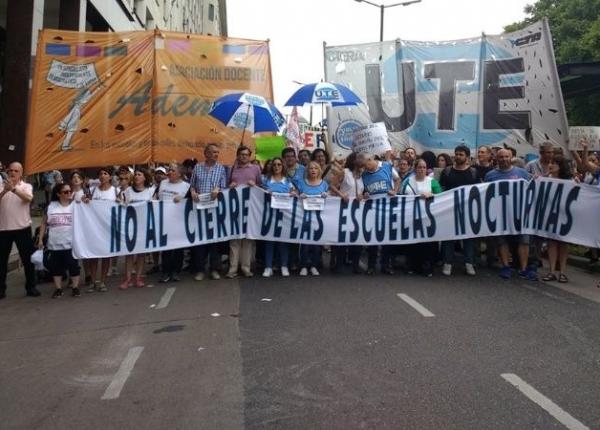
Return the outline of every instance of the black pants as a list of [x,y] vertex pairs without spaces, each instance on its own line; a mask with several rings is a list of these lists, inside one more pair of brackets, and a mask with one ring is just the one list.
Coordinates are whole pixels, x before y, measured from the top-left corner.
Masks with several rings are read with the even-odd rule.
[[161,255],[162,261],[162,270],[165,275],[177,274],[181,271],[183,263],[183,248],[181,248],[172,250],[162,251]]
[[432,274],[438,242],[424,242],[413,244],[407,246],[408,253],[407,254],[407,261],[409,270],[426,275]]
[[72,252],[71,248],[66,250],[53,250],[49,251],[48,265],[46,267],[53,277],[62,276],[67,273],[72,277],[80,276],[80,269],[78,261],[72,256]]
[[210,271],[219,271],[221,264],[221,255],[219,249],[219,243],[209,243],[211,244],[201,245],[192,248],[192,258],[194,270],[197,272],[205,272],[207,261],[208,260]]
[[29,227],[19,230],[0,231],[0,294],[5,293],[7,287],[6,282],[8,262],[13,243],[16,243],[20,258],[24,267],[26,282],[25,287],[27,291],[35,287],[35,271],[34,266],[31,262],[31,256],[34,250],[31,227]]

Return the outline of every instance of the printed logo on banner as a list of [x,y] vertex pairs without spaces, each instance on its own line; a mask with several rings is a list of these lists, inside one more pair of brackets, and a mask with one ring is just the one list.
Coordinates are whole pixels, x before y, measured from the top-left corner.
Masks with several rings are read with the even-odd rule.
[[334,139],[336,144],[343,148],[347,150],[351,150],[353,143],[353,133],[364,126],[357,120],[352,119],[348,119],[340,122],[337,127],[334,133]]
[[313,102],[330,102],[341,101],[341,97],[339,91],[334,88],[321,88],[314,91],[315,96]]
[[242,129],[246,128],[250,123],[250,117],[247,113],[243,112],[237,112],[233,117],[231,121],[231,123],[234,127]]
[[541,32],[537,32],[537,33],[530,34],[516,39],[510,39],[510,40],[512,47],[516,47],[515,46],[519,47],[531,44],[540,41],[542,37],[542,33]]
[[265,102],[264,98],[257,96],[249,94],[246,94],[244,97],[247,103],[251,104],[255,106],[264,106]]
[[364,53],[357,50],[351,51],[331,51],[327,53],[327,61],[355,62],[356,61],[367,61]]

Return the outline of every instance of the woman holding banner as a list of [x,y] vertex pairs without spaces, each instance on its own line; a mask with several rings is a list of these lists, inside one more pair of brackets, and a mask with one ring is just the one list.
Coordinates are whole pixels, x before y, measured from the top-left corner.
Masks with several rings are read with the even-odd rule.
[[[98,169],[98,175],[99,185],[94,188],[90,191],[90,196],[82,199],[83,203],[88,203],[92,200],[104,200],[113,202],[117,201],[117,191],[112,185],[112,168],[108,167]],[[100,259],[90,259],[90,268],[91,284],[87,291],[89,293],[97,291],[100,292],[107,292],[106,281],[110,264],[110,258],[102,258]],[[96,280],[98,265],[100,262],[101,268],[100,279]]]
[[[351,153],[346,159],[343,175],[340,175],[336,184],[330,183],[330,189],[333,194],[338,196],[343,200],[347,202],[352,199],[361,199],[364,191],[364,186],[362,178],[362,174],[364,169],[365,158],[364,154]],[[347,254],[349,255],[353,269],[354,274],[361,274],[362,272],[359,266],[360,257],[362,250],[362,246],[334,246],[335,264],[331,267],[332,273],[339,273],[343,266]]]
[[[185,167],[174,162],[169,165],[168,172],[168,179],[163,180],[160,184],[158,194],[158,200],[172,202],[176,204],[180,203],[185,197],[189,190],[190,184],[182,180],[185,173]],[[173,281],[176,282],[180,280],[179,275],[183,265],[183,249],[177,249],[162,251],[161,256],[163,267],[163,276],[159,282],[164,283]]]
[[72,297],[80,297],[79,283],[80,277],[80,268],[78,262],[72,257],[73,225],[73,206],[71,185],[64,183],[59,183],[54,186],[51,193],[51,201],[42,220],[37,247],[42,250],[44,246],[43,239],[47,231],[48,234],[47,247],[50,252],[48,263],[48,269],[52,276],[55,287],[52,299],[61,298],[63,294],[62,285],[62,276],[68,272],[72,283]]
[[[266,174],[263,184],[263,188],[269,193],[286,194],[290,194],[293,190],[293,186],[291,182],[286,176],[284,171],[283,160],[279,157],[270,160],[270,167]],[[265,267],[262,277],[271,277],[273,274],[273,258],[275,246],[279,253],[279,258],[281,266],[281,272],[282,276],[287,277],[290,275],[288,267],[288,250],[289,244],[284,242],[279,242],[269,241],[265,243]]]
[[[308,165],[306,169],[304,178],[300,179],[297,184],[299,194],[300,198],[304,199],[312,197],[317,197],[326,198],[329,187],[327,183],[322,178],[322,171],[320,165],[315,161],[311,161]],[[308,245],[302,244],[300,252],[300,276],[307,276],[310,267],[310,273],[314,276],[319,276],[320,274],[317,268],[320,262],[318,262],[322,247],[318,245]]]
[[[430,199],[434,195],[442,192],[441,186],[437,180],[427,174],[428,167],[424,159],[417,159],[415,163],[415,174],[407,179],[402,186],[402,194],[413,195],[417,196],[423,199]],[[423,242],[410,245],[407,253],[408,261],[408,272],[411,273],[415,272],[420,273],[427,277],[433,276],[433,260],[437,253],[438,242]],[[417,198],[413,204],[421,204]]]
[[[561,283],[567,283],[568,279],[565,273],[567,264],[568,254],[568,243],[555,240],[548,240],[548,253],[549,267],[550,271],[542,280],[547,282],[552,281],[557,281]],[[567,160],[561,156],[554,156],[548,164],[548,177],[566,180],[572,180],[572,175],[570,166]]]
[[[134,170],[133,183],[122,192],[121,197],[121,201],[124,205],[128,205],[136,203],[152,201],[153,189],[151,186],[151,178],[149,172],[143,168],[139,167]],[[143,278],[144,263],[146,254],[138,254],[134,255],[127,255],[125,262],[125,278],[118,288],[125,289],[133,285],[132,278],[132,269],[135,268],[136,279],[135,284],[135,288],[142,288],[145,286]]]

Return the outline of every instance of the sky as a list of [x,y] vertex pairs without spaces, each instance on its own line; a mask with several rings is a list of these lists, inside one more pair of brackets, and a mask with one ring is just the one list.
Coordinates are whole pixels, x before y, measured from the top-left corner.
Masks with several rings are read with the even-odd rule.
[[[324,76],[323,53],[323,41],[329,46],[374,42],[379,41],[380,11],[376,6],[349,0],[227,0],[228,27],[229,37],[235,37],[262,40],[270,39],[271,59],[275,104],[286,115],[292,110],[282,106],[299,86],[292,81],[307,83],[320,81]],[[384,15],[384,40],[402,39],[424,41],[440,41],[474,37],[482,34],[501,34],[504,26],[525,18],[524,7],[533,0],[424,0],[416,4],[386,8]],[[372,3],[390,5],[401,0],[372,0]],[[308,118],[308,108],[301,109],[301,114]],[[315,114],[315,122],[321,119]]]

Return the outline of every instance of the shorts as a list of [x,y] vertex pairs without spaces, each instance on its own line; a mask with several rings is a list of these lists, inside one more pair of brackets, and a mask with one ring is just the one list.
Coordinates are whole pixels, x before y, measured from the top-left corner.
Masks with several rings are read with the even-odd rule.
[[530,241],[530,236],[525,234],[520,235],[497,236],[497,246],[504,246],[512,244],[529,245]]
[[67,271],[70,277],[80,276],[80,268],[77,260],[73,258],[71,249],[67,250],[49,250],[50,254],[48,260],[47,268],[52,276],[63,276]]

